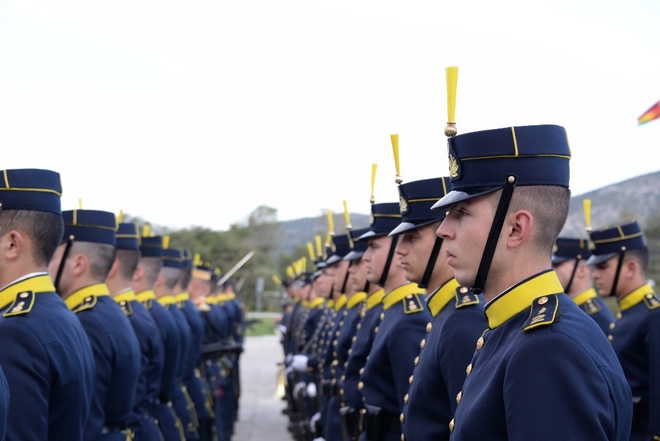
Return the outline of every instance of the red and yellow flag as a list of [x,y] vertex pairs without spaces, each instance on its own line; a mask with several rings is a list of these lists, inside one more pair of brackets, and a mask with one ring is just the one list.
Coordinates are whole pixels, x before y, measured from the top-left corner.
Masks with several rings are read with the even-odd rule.
[[641,125],[656,119],[660,118],[660,101],[658,101],[642,115],[638,119],[638,125]]

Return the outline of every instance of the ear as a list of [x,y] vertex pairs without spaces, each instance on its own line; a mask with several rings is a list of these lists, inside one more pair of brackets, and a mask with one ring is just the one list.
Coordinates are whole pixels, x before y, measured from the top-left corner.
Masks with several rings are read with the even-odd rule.
[[638,262],[633,259],[631,259],[624,262],[622,266],[621,272],[620,274],[622,278],[631,279],[636,276],[639,270]]
[[163,273],[159,273],[156,279],[154,284],[154,288],[159,288],[164,285],[164,276],[161,274]]
[[533,215],[528,210],[518,210],[509,217],[508,226],[505,222],[505,225],[509,227],[506,231],[507,235],[506,239],[508,248],[518,248],[529,240],[531,236],[534,223]]
[[118,274],[120,267],[120,263],[118,259],[115,259],[108,273],[107,278],[108,279],[110,279],[114,277]]
[[6,260],[14,260],[18,258],[21,254],[28,246],[28,238],[24,236],[20,231],[15,230],[11,230],[2,237],[1,247],[2,246],[1,252],[4,253]]
[[142,280],[145,276],[145,268],[140,265],[138,265],[133,275],[133,282],[137,282]]
[[75,276],[79,276],[86,272],[90,266],[90,263],[86,255],[82,254],[78,254],[71,257],[73,273]]

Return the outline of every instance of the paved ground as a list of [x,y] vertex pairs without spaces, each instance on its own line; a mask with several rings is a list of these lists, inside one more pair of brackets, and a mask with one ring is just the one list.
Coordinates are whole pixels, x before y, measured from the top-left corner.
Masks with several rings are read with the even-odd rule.
[[282,348],[277,337],[273,336],[251,337],[246,338],[244,345],[245,350],[241,357],[241,398],[239,412],[239,418],[232,441],[292,441],[292,437],[287,430],[288,418],[280,412],[285,407],[285,403],[278,395],[277,384],[278,362],[282,360],[283,356]]

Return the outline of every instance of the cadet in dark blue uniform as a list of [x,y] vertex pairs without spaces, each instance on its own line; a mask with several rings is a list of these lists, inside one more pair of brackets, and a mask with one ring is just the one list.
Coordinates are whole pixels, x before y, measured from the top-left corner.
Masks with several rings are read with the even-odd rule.
[[633,413],[632,428],[630,434],[630,441],[653,440],[660,439],[660,300],[646,280],[649,255],[641,227],[635,222],[592,232],[590,236],[596,247],[591,258],[586,262],[593,268],[593,277],[600,294],[616,296],[621,312],[608,337],[621,364],[632,393]]
[[192,335],[190,327],[184,314],[177,306],[174,294],[174,288],[180,278],[183,261],[183,250],[169,247],[169,236],[164,236],[163,241],[163,263],[158,277],[154,286],[154,292],[158,301],[172,316],[176,324],[180,340],[180,356],[177,371],[175,377],[175,386],[172,391],[172,402],[173,408],[181,423],[186,440],[193,441],[198,438],[197,428],[198,424],[194,406],[183,381],[183,376],[186,364],[191,357]]
[[614,316],[609,308],[594,289],[589,267],[586,263],[591,254],[588,241],[584,239],[559,237],[553,250],[552,265],[567,295],[572,298],[574,302],[598,324],[607,336],[615,320]]
[[386,222],[372,224],[370,231],[361,236],[359,240],[368,240],[368,247],[362,258],[366,262],[369,282],[382,286],[384,290],[382,319],[377,328],[372,347],[358,386],[364,398],[367,412],[365,416],[365,430],[360,439],[371,441],[388,440],[399,440],[401,436],[401,423],[400,416],[404,404],[403,400],[409,386],[414,366],[414,360],[419,354],[420,344],[426,332],[426,325],[431,319],[424,296],[424,290],[406,280],[399,256],[395,254],[397,238],[387,236],[402,220],[398,203],[372,204],[372,215],[375,220],[386,220]]
[[448,212],[437,232],[447,246],[446,256],[458,282],[484,295],[488,328],[477,342],[475,355],[466,369],[467,378],[462,391],[456,398],[458,403],[454,419],[450,424],[451,440],[557,440],[562,439],[627,440],[632,414],[630,390],[614,353],[597,324],[566,296],[550,261],[553,245],[565,222],[570,202],[569,177],[570,152],[565,129],[554,124],[496,129],[453,136],[456,130],[447,130],[452,191],[432,207]]
[[[6,428],[7,440],[82,441],[93,393],[94,363],[91,346],[82,325],[59,296],[47,272],[48,263],[61,241],[63,230],[60,205],[61,186],[59,174],[48,170],[23,169],[4,171],[0,192],[0,247],[0,286],[4,287],[0,292],[0,333],[2,340],[0,363],[12,392]],[[7,405],[6,388],[0,395],[0,410]]]
[[174,291],[180,293],[174,296],[179,309],[183,312],[191,330],[192,342],[191,353],[186,362],[183,375],[183,381],[194,404],[199,426],[198,428],[200,440],[204,441],[211,440],[211,430],[213,418],[212,403],[210,399],[210,391],[206,379],[202,376],[199,368],[201,361],[201,349],[203,341],[204,325],[200,312],[191,299],[188,290],[192,272],[192,256],[190,250],[184,249],[184,258],[180,278],[175,287]]
[[133,287],[137,298],[151,314],[159,329],[164,349],[164,367],[159,394],[154,407],[154,416],[157,420],[165,441],[184,441],[185,438],[182,425],[172,408],[171,400],[176,381],[176,376],[179,369],[181,345],[181,337],[175,321],[169,312],[157,302],[153,288],[162,265],[162,237],[143,234],[140,245],[141,257],[133,281]]
[[161,385],[164,366],[164,349],[159,330],[153,317],[138,300],[132,287],[133,276],[138,265],[140,257],[139,238],[136,225],[132,223],[123,223],[118,224],[116,258],[106,280],[110,293],[128,318],[134,330],[140,346],[141,366],[132,414],[128,422],[129,427],[133,433],[134,441],[162,441],[162,435],[153,414],[153,409],[158,397]]
[[116,221],[113,213],[95,210],[72,210],[63,212],[65,241],[59,247],[49,265],[50,277],[58,280],[58,292],[83,325],[91,344],[95,363],[94,391],[88,420],[85,429],[84,439],[91,441],[123,441],[131,439],[127,424],[133,408],[140,368],[139,344],[134,331],[122,310],[110,296],[105,280],[115,258],[116,232]]
[[431,206],[452,188],[448,177],[409,182],[399,186],[402,223],[389,234],[401,236],[397,249],[407,279],[427,289],[427,304],[433,318],[426,326],[427,334],[423,341],[424,346],[414,364],[413,382],[404,398],[403,425],[404,440],[449,440],[449,425],[456,408],[456,396],[461,391],[465,378],[465,367],[470,363],[476,342],[487,326],[483,312],[483,298],[469,292],[468,288],[460,286],[453,276],[453,269],[447,264],[445,256],[446,247],[436,233],[437,228],[444,217],[444,212],[430,210]]

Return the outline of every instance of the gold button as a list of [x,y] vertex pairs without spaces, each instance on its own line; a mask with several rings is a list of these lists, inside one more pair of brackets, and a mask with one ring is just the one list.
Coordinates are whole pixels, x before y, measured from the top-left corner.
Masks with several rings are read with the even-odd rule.
[[340,327],[344,325],[344,324],[343,320],[339,322],[339,325]]
[[363,367],[359,370],[359,373],[361,376],[364,372],[364,367]]
[[30,295],[26,292],[22,292],[19,296],[22,298],[26,298]]
[[454,419],[452,419],[449,424],[449,427],[450,433],[453,433],[454,428],[455,424]]
[[614,340],[613,339],[614,337],[612,335],[608,335],[608,339],[610,342]]
[[614,329],[616,326],[616,324],[614,323],[610,323],[609,328],[610,329]]
[[548,302],[548,297],[544,296],[540,298],[539,297],[538,303],[539,305],[543,305]]
[[385,316],[384,312],[380,314],[380,319],[383,320]]
[[358,384],[358,390],[362,390],[364,386],[364,384],[361,380]]
[[431,331],[432,329],[432,324],[433,323],[429,322],[426,327],[426,329],[427,333]]
[[477,342],[477,343],[476,347],[478,351],[479,350],[483,347],[484,343],[484,338],[482,337],[480,337]]
[[352,349],[349,349],[348,351],[348,355],[351,355],[352,351]]
[[413,298],[412,295],[411,296],[410,294],[406,296],[406,300],[407,298],[408,300]]
[[460,293],[464,294],[468,292],[468,288],[466,287],[462,287],[459,289]]
[[352,338],[352,342],[355,342],[356,340],[356,336],[353,336]]
[[374,329],[374,333],[378,333],[379,328],[377,325]]
[[467,366],[466,371],[467,376],[471,376],[470,375],[472,371],[472,365],[471,363]]
[[621,319],[622,317],[622,313],[620,312],[618,313],[617,313],[616,317],[617,319]]
[[358,331],[361,327],[361,323],[358,323],[356,328],[357,328]]
[[405,405],[406,404],[407,404],[409,400],[409,394],[406,394],[403,399]]
[[400,421],[403,425],[405,418],[405,417],[403,413],[401,413],[400,416]]
[[456,400],[457,404],[460,404],[462,397],[462,391],[459,391],[459,392],[456,397]]
[[409,378],[409,385],[412,385],[414,379],[414,375],[411,375]]
[[652,299],[653,297],[653,295],[649,293],[650,294],[646,294],[646,298],[648,299]]
[[405,441],[405,436],[402,432],[401,437],[401,441]]
[[425,347],[426,341],[427,340],[423,339],[422,340],[420,343],[420,348],[423,349]]
[[337,333],[335,333],[336,337],[339,337],[340,335],[340,331],[339,330],[335,332]]
[[414,360],[414,365],[417,366],[419,362],[419,358],[420,359],[418,355]]

